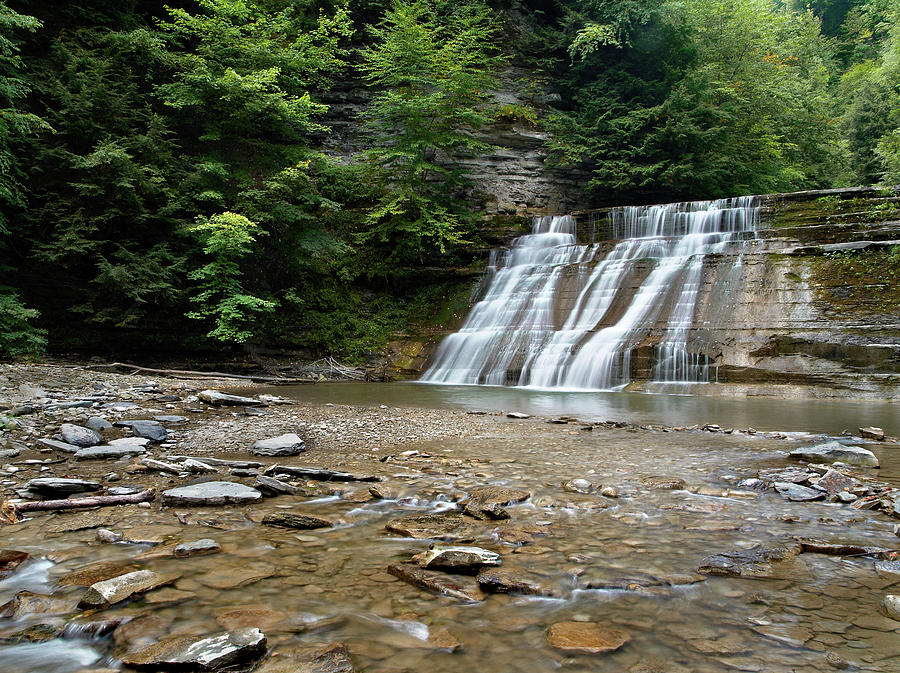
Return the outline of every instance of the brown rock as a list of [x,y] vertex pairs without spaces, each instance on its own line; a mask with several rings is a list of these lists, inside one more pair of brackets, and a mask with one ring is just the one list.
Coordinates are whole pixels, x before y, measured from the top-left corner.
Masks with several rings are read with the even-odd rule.
[[9,601],[0,607],[0,617],[19,619],[28,615],[43,614],[62,614],[70,612],[75,609],[74,601],[57,599],[50,596],[27,591],[20,591]]
[[356,673],[347,648],[341,643],[332,643],[327,645],[316,647],[302,647],[284,651],[276,650],[270,659],[257,669],[255,673]]
[[494,486],[476,488],[471,491],[469,499],[462,504],[464,513],[477,519],[504,519],[509,518],[509,514],[504,510],[503,506],[523,501],[530,497],[531,493],[523,490]]
[[553,591],[541,585],[537,578],[522,570],[503,568],[485,568],[478,573],[477,580],[481,589],[489,593],[512,593],[549,596],[554,595]]
[[257,629],[242,629],[238,631],[213,634],[202,638],[194,637],[186,637],[163,640],[140,651],[123,657],[123,663],[139,670],[164,671],[184,670],[193,671],[216,671],[260,658],[266,652],[266,637]]
[[680,490],[685,488],[686,484],[684,480],[680,478],[663,476],[651,476],[640,479],[642,484],[650,488],[658,490]]
[[385,531],[416,539],[434,539],[448,541],[469,541],[475,539],[474,530],[469,522],[457,513],[449,512],[448,513],[428,514],[399,519],[389,522],[385,527]]
[[287,617],[284,613],[274,610],[262,608],[244,608],[226,612],[217,616],[216,620],[219,625],[229,631],[237,629],[254,627],[268,631],[283,621]]
[[29,558],[29,554],[25,552],[10,550],[0,550],[0,579],[9,575],[23,562]]
[[325,519],[309,515],[295,514],[278,512],[266,515],[262,520],[262,524],[268,526],[288,528],[305,530],[323,528],[329,528],[334,525],[332,521]]
[[58,579],[58,584],[65,586],[90,586],[96,583],[110,579],[138,570],[138,566],[118,561],[100,561],[71,572]]
[[441,572],[426,570],[413,563],[402,563],[389,566],[387,570],[391,574],[415,586],[421,587],[454,598],[465,601],[478,602],[484,600],[484,595],[475,580],[469,577],[449,575]]
[[569,653],[597,654],[615,651],[627,643],[630,639],[629,634],[622,630],[593,622],[560,622],[550,626],[547,635],[548,644],[552,647]]

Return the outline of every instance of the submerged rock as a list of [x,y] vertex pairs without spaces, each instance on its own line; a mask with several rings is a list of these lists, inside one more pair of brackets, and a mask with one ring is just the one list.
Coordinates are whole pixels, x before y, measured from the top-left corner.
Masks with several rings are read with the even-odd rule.
[[685,488],[686,484],[684,480],[676,477],[660,476],[651,476],[640,479],[643,485],[656,490],[680,490]]
[[178,670],[215,671],[246,662],[250,662],[262,657],[266,650],[266,638],[258,628],[249,628],[209,635],[203,638],[185,637],[165,640],[132,654],[126,654],[122,659],[125,664],[139,670],[167,671]]
[[456,512],[447,512],[445,513],[432,513],[398,519],[390,522],[385,526],[385,531],[417,539],[432,539],[450,541],[472,540],[475,536],[475,532],[469,521]]
[[0,550],[0,579],[10,575],[19,565],[29,558],[29,553],[15,550]]
[[62,586],[81,586],[88,587],[96,583],[125,575],[125,574],[139,570],[136,565],[118,561],[100,561],[71,572],[59,578],[56,582]]
[[159,574],[149,570],[140,570],[102,581],[94,583],[80,601],[77,606],[83,609],[103,608],[125,600],[130,597],[171,583],[178,579],[179,575],[165,574]]
[[270,659],[265,662],[260,668],[256,669],[256,673],[355,673],[356,669],[353,664],[348,649],[341,643],[332,643],[313,648],[298,648],[284,652],[276,650]]
[[792,562],[802,550],[800,544],[771,548],[757,548],[712,555],[704,559],[698,568],[698,572],[705,575],[767,577],[773,575],[773,566],[783,562]]
[[212,554],[221,551],[220,545],[214,540],[208,538],[204,538],[193,542],[179,544],[174,548],[173,553],[174,557],[183,558],[193,556],[199,556]]
[[798,448],[790,452],[790,456],[796,458],[813,462],[829,462],[840,461],[848,464],[867,467],[879,467],[879,462],[874,453],[861,447],[845,445],[837,441],[831,441]]
[[474,488],[471,492],[468,499],[463,503],[463,511],[468,515],[477,519],[504,519],[509,518],[509,514],[502,507],[526,500],[531,496],[530,492],[522,490],[496,486]]
[[590,654],[597,654],[611,652],[620,648],[630,640],[629,634],[622,630],[594,622],[559,622],[550,626],[547,635],[547,642],[552,647],[569,653]]
[[553,596],[554,592],[542,585],[539,580],[529,573],[521,570],[492,568],[485,568],[479,572],[477,579],[479,586],[485,591],[491,593],[523,594],[532,595]]
[[442,572],[433,571],[424,569],[413,563],[401,563],[388,566],[388,573],[416,586],[431,590],[444,595],[464,601],[477,602],[484,600],[484,595],[474,579],[467,577],[449,575]]
[[578,478],[578,479],[569,480],[563,484],[563,488],[565,491],[583,494],[589,494],[593,488],[591,482],[585,479]]
[[288,433],[280,436],[256,441],[253,445],[252,454],[260,456],[291,456],[298,455],[306,450],[305,441],[295,433]]
[[10,618],[16,620],[32,615],[43,614],[65,614],[71,612],[75,609],[74,600],[60,599],[51,596],[28,591],[19,591],[11,600],[0,606],[0,617]]
[[244,504],[256,502],[262,499],[262,494],[255,489],[236,482],[212,481],[167,490],[162,493],[162,504],[180,506],[215,506],[227,504]]
[[98,432],[90,428],[76,425],[69,423],[63,423],[60,428],[60,433],[64,442],[73,445],[81,447],[88,447],[103,443],[103,436]]

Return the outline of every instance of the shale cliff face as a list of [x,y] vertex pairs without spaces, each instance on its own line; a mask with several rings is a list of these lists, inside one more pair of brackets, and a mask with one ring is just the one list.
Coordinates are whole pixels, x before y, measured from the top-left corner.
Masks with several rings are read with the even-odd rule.
[[[725,253],[706,256],[688,344],[689,351],[709,357],[711,381],[731,385],[695,384],[692,392],[865,397],[895,399],[900,396],[900,188],[885,190],[862,188],[764,196],[761,219],[756,238]],[[631,354],[631,389],[661,390],[663,386],[650,382],[658,344],[668,328],[663,322],[652,325]],[[613,243],[604,239],[605,211],[576,213],[580,242],[612,247]],[[418,348],[405,364],[415,369],[426,365],[429,348]],[[640,269],[631,280],[636,289],[642,279]]]

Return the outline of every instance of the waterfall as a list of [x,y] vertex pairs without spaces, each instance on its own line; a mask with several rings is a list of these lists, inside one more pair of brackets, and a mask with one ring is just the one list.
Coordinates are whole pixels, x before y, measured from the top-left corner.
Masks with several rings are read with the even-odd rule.
[[605,224],[606,242],[580,246],[576,238],[576,221],[571,215],[535,218],[531,234],[517,238],[508,250],[493,258],[484,297],[474,305],[459,331],[447,337],[440,345],[421,381],[432,383],[505,385],[576,390],[615,390],[631,382],[632,350],[643,344],[653,349],[650,379],[668,383],[707,382],[709,374],[709,355],[691,342],[706,255],[724,252],[756,235],[760,204],[754,196],[729,199],[610,209]]

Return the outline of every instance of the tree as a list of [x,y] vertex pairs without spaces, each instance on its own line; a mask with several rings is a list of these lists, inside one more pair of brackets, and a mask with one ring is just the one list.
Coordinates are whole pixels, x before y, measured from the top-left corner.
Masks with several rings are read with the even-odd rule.
[[466,212],[458,200],[459,191],[466,183],[465,175],[456,160],[461,155],[485,151],[490,147],[474,135],[490,118],[486,104],[489,87],[495,83],[495,70],[502,61],[494,42],[498,29],[489,9],[477,1],[456,2],[451,0],[398,0],[378,25],[370,29],[375,45],[361,50],[362,70],[367,84],[379,88],[370,107],[364,114],[367,133],[374,147],[366,154],[382,186],[383,194],[367,218],[367,230],[359,237],[362,242],[386,245],[391,251],[389,259],[402,262],[444,252],[463,242],[468,223]]

